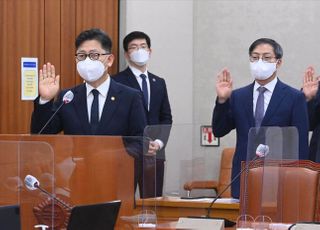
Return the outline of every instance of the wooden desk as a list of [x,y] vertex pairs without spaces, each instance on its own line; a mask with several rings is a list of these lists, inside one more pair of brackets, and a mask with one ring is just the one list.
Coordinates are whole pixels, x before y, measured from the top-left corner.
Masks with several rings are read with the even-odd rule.
[[[135,211],[137,214],[143,209],[155,210],[158,218],[169,218],[178,219],[179,217],[196,216],[203,216],[207,214],[207,209],[211,203],[211,199],[205,199],[189,200],[172,197],[163,197],[159,198],[155,198],[143,199],[137,200],[137,207]],[[235,221],[239,215],[239,203],[231,202],[225,203],[221,203],[218,199],[218,203],[215,203],[211,208],[210,217],[220,217]]]

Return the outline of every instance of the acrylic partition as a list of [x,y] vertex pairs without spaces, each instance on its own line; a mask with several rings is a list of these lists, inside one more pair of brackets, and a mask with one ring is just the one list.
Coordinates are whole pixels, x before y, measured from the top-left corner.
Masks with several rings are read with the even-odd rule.
[[[50,135],[0,135],[0,147],[1,205],[19,204],[21,211],[21,223],[24,229],[34,229],[35,225],[41,224],[53,226],[57,229],[65,229],[69,221],[71,210],[76,206],[106,203],[117,200],[122,201],[118,217],[127,216],[132,216],[134,205],[134,178],[135,172],[134,165],[135,159],[139,159],[143,154],[143,141],[141,137],[84,136]],[[122,229],[125,224],[121,218],[117,218],[116,229]],[[26,175],[32,176],[27,178],[25,183]]]
[[[54,213],[57,212],[58,207],[54,206],[50,199],[45,193],[41,192],[38,188],[44,188],[47,193],[54,194],[54,157],[53,150],[48,143],[35,141],[6,141],[2,140],[0,143],[0,175],[1,179],[0,186],[0,206],[17,206],[20,210],[20,218],[21,226],[29,226],[22,229],[33,229],[33,226],[40,224],[51,226],[55,226]],[[46,213],[41,216],[41,212]],[[9,228],[12,228],[11,223]]]
[[[212,188],[204,189],[195,189],[188,193],[185,185],[193,182],[203,184],[207,183],[211,184],[212,180],[218,180],[219,176],[221,153],[223,148],[219,148],[219,140],[213,136],[211,127],[191,124],[183,124],[179,125],[159,125],[146,127],[144,133],[144,139],[153,143],[160,140],[164,146],[156,154],[153,159],[155,162],[155,181],[153,185],[156,191],[155,198],[146,197],[139,202],[142,207],[143,213],[153,213],[158,219],[171,214],[162,212],[159,205],[163,205],[166,201],[171,202],[183,202],[185,206],[190,206],[190,211],[193,202],[196,201],[198,206],[202,206],[201,215],[207,215],[207,210],[209,210],[212,202],[217,195],[217,191]],[[238,199],[231,199],[230,197],[226,199],[219,199],[213,202],[233,202],[238,203]],[[164,162],[163,188],[161,189],[161,162]],[[180,216],[186,215],[182,212],[177,214]],[[149,222],[156,222],[153,217]],[[162,196],[158,191],[162,191]]]
[[308,169],[301,169],[299,158],[299,141],[298,132],[295,127],[262,127],[250,129],[248,136],[248,148],[246,162],[241,163],[244,171],[241,176],[241,196],[240,194],[241,215],[238,219],[238,228],[246,228],[271,229],[271,224],[280,223],[294,223],[298,221],[303,221],[304,214],[300,212],[300,207],[304,201],[305,197],[309,192],[305,189],[309,186],[305,176]]
[[[145,139],[149,139],[152,141],[161,140],[164,145],[162,149],[156,153],[156,157],[157,161],[164,161],[165,166],[164,175],[164,180],[162,192],[162,196],[166,197],[170,196],[175,197],[187,197],[188,193],[184,188],[184,184],[189,181],[200,180],[209,180],[216,179],[219,174],[221,151],[218,139],[214,138],[211,132],[211,127],[205,127],[206,131],[200,132],[203,127],[201,125],[185,124],[179,125],[164,125],[150,126],[146,127],[144,134]],[[191,192],[191,196],[196,197],[211,197],[215,195],[215,192],[211,190],[203,191],[200,190]],[[206,141],[201,141],[201,139]]]

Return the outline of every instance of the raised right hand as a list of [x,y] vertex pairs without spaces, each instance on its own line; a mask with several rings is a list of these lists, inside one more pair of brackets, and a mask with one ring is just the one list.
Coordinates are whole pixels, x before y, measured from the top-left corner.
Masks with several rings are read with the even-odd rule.
[[227,101],[227,100],[231,95],[233,86],[232,85],[232,79],[229,70],[226,68],[225,68],[218,74],[217,79],[216,86],[216,90],[218,98],[218,102],[221,103],[223,103]]
[[313,67],[311,66],[309,66],[306,70],[304,74],[303,85],[302,89],[307,101],[309,101],[315,97],[319,87],[319,75],[318,77],[314,77],[315,71]]
[[59,83],[60,77],[59,75],[55,76],[55,67],[49,63],[43,65],[43,69],[40,69],[39,74],[39,92],[41,99],[46,100],[50,100],[52,99],[58,94],[59,90]]

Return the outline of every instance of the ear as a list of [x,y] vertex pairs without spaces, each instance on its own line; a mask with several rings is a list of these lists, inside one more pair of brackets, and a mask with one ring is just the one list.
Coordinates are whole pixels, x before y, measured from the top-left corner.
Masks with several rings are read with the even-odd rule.
[[107,66],[110,67],[111,67],[114,61],[114,56],[112,53],[109,57],[108,55],[107,62]]
[[282,62],[282,59],[279,59],[277,62],[276,67],[279,68],[282,64],[283,60]]
[[125,51],[124,54],[124,56],[126,60],[130,60],[130,58],[129,53]]

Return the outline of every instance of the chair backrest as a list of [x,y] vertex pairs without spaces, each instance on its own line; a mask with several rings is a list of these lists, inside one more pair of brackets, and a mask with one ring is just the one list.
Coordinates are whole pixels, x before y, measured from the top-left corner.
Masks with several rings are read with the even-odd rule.
[[[240,206],[241,214],[248,214],[254,217],[261,215],[269,216],[274,222],[294,223],[300,221],[319,221],[319,191],[319,182],[320,164],[309,161],[296,161],[292,162],[286,161],[271,161],[258,161],[252,165],[248,164],[249,170],[241,176],[241,185]],[[244,162],[241,167],[246,167]]]
[[[217,188],[217,192],[220,193],[224,188],[230,184],[231,178],[232,163],[235,150],[235,148],[224,148],[222,154],[221,158],[220,167],[219,183]],[[231,188],[228,188],[221,196],[221,197],[226,198],[230,198],[231,196]]]

